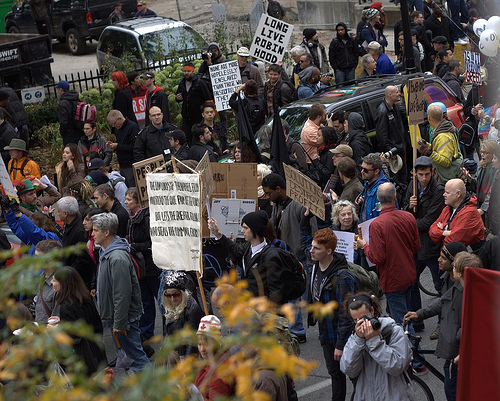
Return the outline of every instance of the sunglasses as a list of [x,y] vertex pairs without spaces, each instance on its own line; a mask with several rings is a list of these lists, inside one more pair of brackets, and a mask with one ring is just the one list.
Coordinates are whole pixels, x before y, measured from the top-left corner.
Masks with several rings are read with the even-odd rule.
[[361,168],[361,171],[364,172],[370,172],[375,170],[373,169],[371,169]]
[[171,294],[169,294],[166,292],[163,293],[164,297],[169,298],[177,298],[181,297],[181,293],[180,292]]

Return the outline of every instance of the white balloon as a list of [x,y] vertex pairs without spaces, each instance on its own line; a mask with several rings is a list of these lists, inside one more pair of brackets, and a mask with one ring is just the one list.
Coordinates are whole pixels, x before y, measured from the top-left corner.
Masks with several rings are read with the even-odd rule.
[[500,16],[493,16],[489,18],[487,22],[486,29],[490,29],[495,31],[499,37],[500,35]]
[[479,37],[480,37],[482,32],[488,28],[486,28],[488,21],[484,19],[479,19],[477,20],[476,20],[473,26],[473,30],[475,34]]
[[479,47],[480,51],[485,55],[491,57],[495,57],[497,53],[498,49],[498,43],[499,41],[497,33],[493,30],[487,29],[481,33]]

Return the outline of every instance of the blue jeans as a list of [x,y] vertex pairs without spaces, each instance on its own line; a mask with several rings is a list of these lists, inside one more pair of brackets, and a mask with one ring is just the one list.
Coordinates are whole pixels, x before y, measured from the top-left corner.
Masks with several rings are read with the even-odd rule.
[[335,79],[336,84],[340,84],[344,82],[354,80],[355,78],[355,69],[351,69],[351,70],[344,71],[340,70],[336,70],[334,71]]
[[461,27],[461,22],[468,23],[469,14],[464,0],[448,0],[448,5],[451,15],[451,19],[450,23],[452,26],[454,34],[454,40],[467,36],[464,32]]
[[444,382],[444,388],[447,401],[456,401],[456,394],[457,380],[458,372],[457,365],[450,360],[446,360],[443,368],[444,370],[445,381]]
[[141,333],[145,340],[148,340],[153,337],[154,333],[156,312],[155,299],[158,295],[160,281],[158,276],[147,276],[139,280],[142,302],[144,312],[140,320],[140,327]]
[[[139,371],[151,365],[149,360],[146,355],[141,345],[140,333],[139,324],[139,319],[131,323],[126,336],[124,334],[120,333],[117,334],[117,338],[122,348],[125,352],[128,358],[132,359],[134,361],[130,367],[133,372]],[[116,348],[118,352],[118,347],[115,341],[114,342]]]
[[[439,265],[437,259],[433,258],[422,260],[418,260],[418,256],[415,256],[415,260],[417,279],[415,283],[412,287],[411,296],[410,311],[416,311],[422,308],[421,298],[419,286],[419,278],[422,272],[423,272],[427,266],[431,272],[435,289],[439,294],[441,296],[442,281],[439,272]],[[413,323],[420,323],[422,320],[413,320]]]
[[420,11],[423,15],[424,13],[424,7],[423,0],[409,0],[408,2],[408,6],[412,6],[410,7],[415,8],[416,11]]

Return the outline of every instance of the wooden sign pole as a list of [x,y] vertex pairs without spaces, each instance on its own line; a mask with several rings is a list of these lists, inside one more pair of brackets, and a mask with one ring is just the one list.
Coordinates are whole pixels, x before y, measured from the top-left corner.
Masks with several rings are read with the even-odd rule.
[[[417,125],[413,125],[413,165],[414,167],[417,157]],[[417,176],[415,168],[413,168],[413,195],[417,197]],[[415,213],[417,211],[417,207],[415,205],[414,210]]]

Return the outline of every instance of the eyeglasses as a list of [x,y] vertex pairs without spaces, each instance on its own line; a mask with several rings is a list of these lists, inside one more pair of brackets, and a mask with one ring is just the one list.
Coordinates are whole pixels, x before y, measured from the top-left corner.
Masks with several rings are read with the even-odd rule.
[[299,63],[303,63],[308,62],[308,60],[299,60]]
[[120,118],[116,118],[118,119],[114,119],[116,120],[112,123],[111,122],[111,127],[114,127],[117,122]]
[[182,295],[181,294],[180,292],[170,294],[166,292],[163,293],[164,297],[169,298],[178,298]]
[[491,154],[491,152],[485,151],[480,151],[480,154],[487,155]]
[[362,167],[361,170],[363,172],[370,172],[376,170],[374,169],[367,169]]

